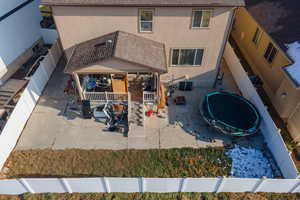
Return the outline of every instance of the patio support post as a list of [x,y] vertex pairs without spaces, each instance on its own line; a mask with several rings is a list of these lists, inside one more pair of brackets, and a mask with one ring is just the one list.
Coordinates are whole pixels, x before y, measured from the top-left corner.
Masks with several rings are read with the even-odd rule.
[[107,104],[108,102],[108,96],[106,90],[105,92],[105,98]]
[[80,100],[83,100],[84,99],[83,92],[80,82],[79,77],[77,73],[73,73],[73,77],[76,83],[76,86],[79,94]]
[[160,74],[156,73],[156,78],[157,78],[156,82],[157,80],[157,86],[156,91],[157,95],[156,93],[157,99],[156,100],[159,105],[160,101]]

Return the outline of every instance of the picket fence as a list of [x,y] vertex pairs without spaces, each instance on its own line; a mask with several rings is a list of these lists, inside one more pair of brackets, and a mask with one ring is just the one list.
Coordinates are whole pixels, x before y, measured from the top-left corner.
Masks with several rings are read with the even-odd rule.
[[6,160],[10,154],[13,150],[21,133],[35,106],[44,88],[57,64],[62,54],[62,50],[58,41],[52,45],[52,46],[48,53],[45,57],[43,61],[41,61],[39,67],[31,78],[28,84],[24,90],[21,96],[2,131],[0,135],[0,168],[1,170]]
[[255,88],[248,77],[233,49],[229,43],[227,43],[224,55],[225,60],[238,86],[244,97],[251,101],[258,109],[262,117],[261,127],[260,128],[263,135],[269,148],[279,167],[285,179],[286,178],[298,178],[298,171],[284,142],[275,124],[262,101]]

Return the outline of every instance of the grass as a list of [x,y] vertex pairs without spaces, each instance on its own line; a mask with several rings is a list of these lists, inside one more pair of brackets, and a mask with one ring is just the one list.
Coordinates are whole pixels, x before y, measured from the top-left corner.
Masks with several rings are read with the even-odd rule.
[[222,149],[216,149],[210,148],[200,149],[184,148],[182,149],[146,150],[120,150],[116,151],[108,150],[83,150],[79,149],[57,150],[30,150],[14,151],[9,158],[5,165],[6,170],[5,175],[6,178],[54,177],[145,177],[205,177],[230,176],[231,160],[227,157]]
[[0,200],[87,200],[130,200],[161,200],[288,200],[296,200],[300,199],[300,194],[286,194],[264,193],[217,193],[174,193],[162,194],[152,193],[133,193],[129,194],[119,193],[109,193],[111,194],[103,193],[91,193],[81,194],[77,193],[71,194],[62,194],[50,193],[48,194],[26,194],[18,196],[0,196]]

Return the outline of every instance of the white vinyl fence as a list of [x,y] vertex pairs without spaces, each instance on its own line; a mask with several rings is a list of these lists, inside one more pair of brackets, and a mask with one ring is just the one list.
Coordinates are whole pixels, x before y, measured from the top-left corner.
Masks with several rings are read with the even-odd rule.
[[[228,178],[224,177],[206,178],[107,178],[103,177],[95,178],[24,178],[18,179],[0,180],[0,194],[16,195],[26,193],[46,193],[50,192],[57,193],[64,193],[111,192],[123,192],[127,193],[136,192],[155,192],[159,193],[180,192],[264,192],[287,193],[300,193],[300,179],[296,179],[298,173],[285,145],[272,120],[242,67],[232,48],[228,44],[224,55],[234,77],[245,97],[254,103],[259,109],[263,119],[261,130],[265,137],[269,147],[275,158],[283,174],[286,179],[246,178]],[[0,137],[0,166],[1,168],[13,149],[22,130],[46,84],[57,63],[62,52],[57,43],[55,43],[47,56],[33,76],[21,97],[17,105],[5,127]]]
[[262,121],[260,129],[267,143],[268,147],[272,153],[282,173],[285,178],[298,178],[298,172],[296,167],[284,142],[276,126],[264,105],[255,88],[252,84],[234,51],[229,43],[228,43],[225,50],[224,57],[227,64],[236,82],[244,97],[251,101],[258,109],[262,117]]
[[61,48],[58,42],[56,42],[49,51],[45,58],[41,62],[39,67],[31,78],[28,84],[24,90],[19,100],[1,133],[0,134],[0,168],[1,170],[6,160],[10,154],[13,150],[21,133],[35,106],[44,88],[57,64],[62,54]]
[[172,192],[264,192],[287,193],[296,193],[300,192],[300,179],[257,179],[235,178],[224,178],[219,178],[47,178],[49,179],[42,178],[38,179],[32,178],[18,179],[4,180],[0,180],[0,194],[18,195],[25,193],[80,193],[103,192],[122,192],[126,193],[141,192],[169,193]]
[[41,32],[42,36],[43,39],[46,44],[54,44],[56,41],[58,37],[58,33],[56,29],[53,29],[41,28]]

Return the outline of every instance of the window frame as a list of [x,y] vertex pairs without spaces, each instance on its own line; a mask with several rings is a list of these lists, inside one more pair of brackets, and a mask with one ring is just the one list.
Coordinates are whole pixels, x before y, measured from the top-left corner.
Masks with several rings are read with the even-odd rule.
[[[138,32],[141,33],[153,33],[154,23],[155,9],[153,8],[139,8],[138,11]],[[141,18],[141,13],[144,11],[148,11],[152,12],[152,21],[142,21]],[[151,23],[152,25],[151,31],[143,31],[142,28],[142,22]]]
[[[252,38],[252,43],[257,47],[258,47],[263,34],[263,32],[261,28],[257,27]],[[255,39],[257,35],[257,40],[255,43]],[[257,34],[258,31],[259,34]]]
[[[213,9],[205,8],[197,8],[192,10],[191,19],[191,23],[190,28],[193,29],[206,29],[210,28],[211,24],[211,19],[213,15]],[[202,11],[201,12],[205,11],[209,11],[210,12],[210,16],[208,26],[206,27],[201,26],[203,23],[203,16],[202,14],[200,25],[200,27],[195,27],[193,26],[195,17],[194,13],[198,11]]]
[[[271,42],[269,42],[264,52],[264,55],[263,56],[266,61],[270,64],[272,64],[274,61],[278,53],[278,50],[275,45]],[[271,49],[268,55],[266,55],[270,45],[271,45]],[[271,61],[270,62],[270,57],[274,52],[275,49],[275,53]]]
[[[200,67],[204,64],[203,63],[205,52],[205,48],[204,48],[198,47],[200,48],[173,48],[169,49],[171,50],[170,56],[171,54],[170,59],[170,65],[168,66],[175,67]],[[180,63],[181,55],[181,51],[184,50],[196,50],[195,53],[193,60],[193,65],[185,64],[181,64],[183,65],[179,64],[175,65],[173,64],[173,60],[174,50],[179,50],[178,57],[178,62],[176,63]],[[199,65],[195,64],[196,60],[197,49],[198,50],[202,50],[201,64]]]

